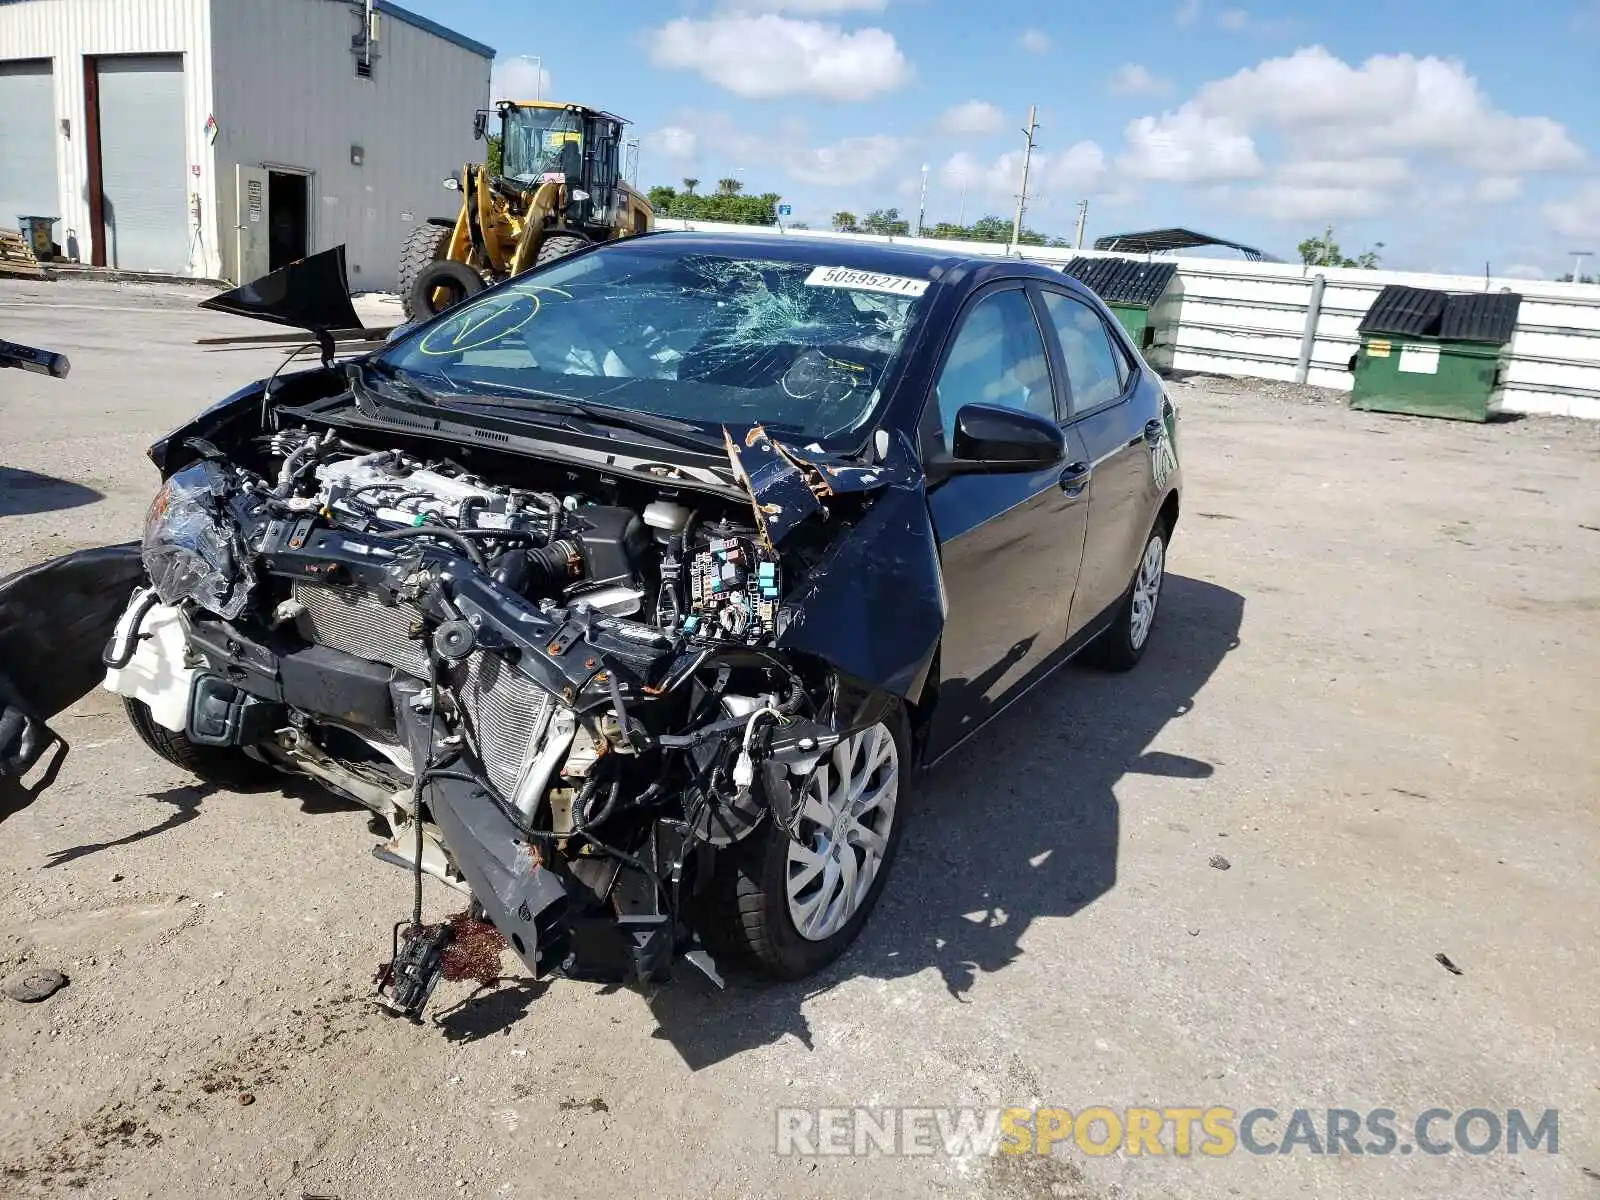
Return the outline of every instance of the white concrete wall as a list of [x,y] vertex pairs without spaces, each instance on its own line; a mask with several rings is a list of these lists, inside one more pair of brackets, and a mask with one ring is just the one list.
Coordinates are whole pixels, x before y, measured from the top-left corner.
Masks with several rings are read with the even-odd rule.
[[[201,173],[174,187],[175,204],[199,197],[200,217],[197,230],[191,217],[185,217],[192,231],[189,275],[216,276],[221,271],[216,201],[216,179],[203,127],[210,108],[211,59],[210,0],[17,0],[0,4],[0,59],[48,58],[52,59],[56,105],[59,202],[56,240],[65,248],[70,237],[76,238],[82,262],[93,260],[87,188],[87,123],[84,104],[84,57],[121,54],[183,54],[185,75],[184,134],[188,165],[201,167]],[[59,121],[70,121],[68,134],[60,133]]]
[[[1151,318],[1165,329],[1148,355],[1159,368],[1294,381],[1315,275],[1321,272],[1326,281],[1306,383],[1348,391],[1353,386],[1347,363],[1358,347],[1357,326],[1384,286],[1391,283],[1456,292],[1512,290],[1523,296],[1503,388],[1495,404],[1504,411],[1600,419],[1600,286],[1508,279],[1335,268],[1305,268],[1297,264],[1259,263],[1200,257],[1162,256],[1178,264],[1177,276]],[[1006,245],[795,230],[793,236],[874,241],[988,256],[1005,255]],[[659,218],[658,228],[785,235],[776,228]],[[1089,257],[1140,257],[1133,255],[1024,246],[1023,258],[1059,265],[1080,254]]]
[[[234,164],[294,167],[309,171],[310,251],[345,244],[352,291],[393,289],[401,241],[413,224],[430,216],[454,215],[460,198],[440,185],[444,178],[467,161],[481,161],[484,146],[472,137],[473,113],[489,103],[490,59],[393,16],[381,14],[372,79],[358,78],[350,41],[358,28],[349,4],[322,0],[210,0],[216,61],[215,114],[221,128],[216,147],[219,195],[230,234],[224,246],[225,274],[234,277]],[[363,164],[351,165],[351,145],[363,147]]]

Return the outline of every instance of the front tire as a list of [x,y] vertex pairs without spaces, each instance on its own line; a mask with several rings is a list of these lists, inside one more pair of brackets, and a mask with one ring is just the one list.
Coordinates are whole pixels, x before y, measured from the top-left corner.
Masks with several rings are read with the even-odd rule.
[[593,243],[583,237],[570,234],[549,234],[542,242],[535,258],[535,266],[541,266],[588,247]]
[[1170,534],[1164,520],[1158,522],[1149,535],[1132,580],[1112,625],[1093,644],[1087,659],[1094,665],[1112,671],[1128,671],[1138,664],[1147,647],[1153,631],[1164,581],[1166,550]]
[[241,749],[201,745],[191,742],[184,734],[174,732],[156,722],[149,708],[141,701],[124,696],[123,703],[128,717],[140,739],[156,754],[207,784],[229,791],[256,791],[274,786],[276,772],[270,767],[249,757]]
[[756,833],[720,858],[707,917],[707,939],[713,949],[745,960],[764,975],[792,980],[812,975],[840,957],[859,934],[882,892],[903,831],[911,760],[904,711],[896,707],[878,723],[842,742],[820,763],[802,799],[798,839],[771,818]]

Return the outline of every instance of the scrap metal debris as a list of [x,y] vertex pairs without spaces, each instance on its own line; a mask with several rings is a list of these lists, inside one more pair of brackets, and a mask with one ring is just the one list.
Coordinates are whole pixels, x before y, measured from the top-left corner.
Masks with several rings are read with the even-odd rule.
[[1231,865],[1230,861],[1220,854],[1214,854],[1209,860],[1209,865],[1215,869],[1225,871],[1230,869]]
[[1434,957],[1437,962],[1453,975],[1460,976],[1465,973],[1445,954],[1439,951]]

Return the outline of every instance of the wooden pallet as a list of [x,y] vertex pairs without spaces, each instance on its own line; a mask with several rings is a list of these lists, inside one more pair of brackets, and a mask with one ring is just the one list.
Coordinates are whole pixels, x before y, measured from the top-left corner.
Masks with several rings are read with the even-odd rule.
[[0,276],[32,278],[47,278],[46,273],[35,257],[31,247],[20,231],[0,228]]

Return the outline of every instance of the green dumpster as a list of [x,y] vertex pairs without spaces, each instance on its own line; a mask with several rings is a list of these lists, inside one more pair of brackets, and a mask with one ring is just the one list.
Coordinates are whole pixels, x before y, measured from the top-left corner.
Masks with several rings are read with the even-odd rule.
[[1385,287],[1359,326],[1360,346],[1354,358],[1351,407],[1362,410],[1411,414],[1481,422],[1489,418],[1503,375],[1522,297],[1510,292],[1453,294],[1440,291],[1392,285]]
[[1079,256],[1067,263],[1063,271],[1095,292],[1118,319],[1135,344],[1143,351],[1154,345],[1157,337],[1159,322],[1151,316],[1176,273],[1176,263],[1143,261],[1124,258],[1091,258]]

